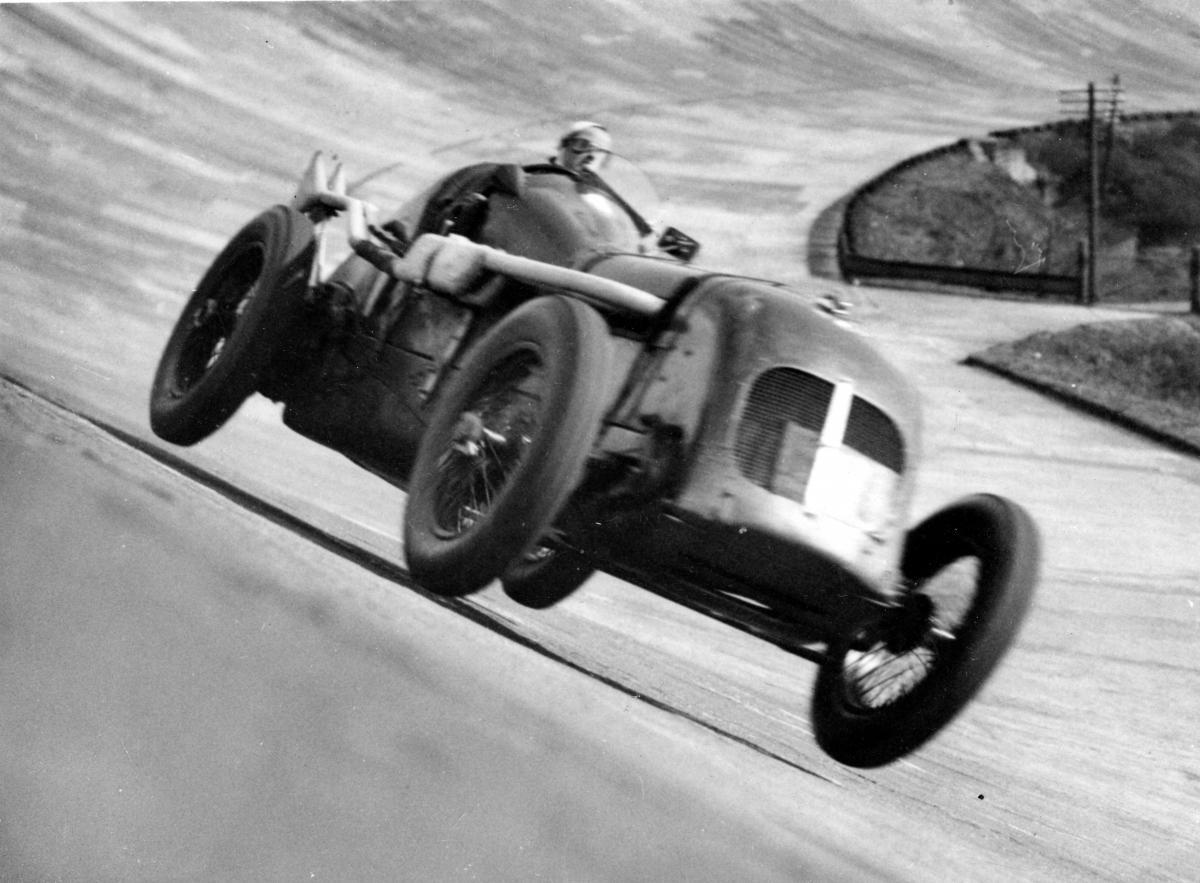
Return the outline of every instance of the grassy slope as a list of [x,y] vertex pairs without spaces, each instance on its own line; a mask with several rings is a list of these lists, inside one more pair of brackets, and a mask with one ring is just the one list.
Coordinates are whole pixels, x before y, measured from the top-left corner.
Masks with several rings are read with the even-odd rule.
[[1050,243],[1060,238],[1055,227],[1060,223],[1030,188],[1023,187],[996,166],[974,160],[965,152],[955,152],[899,173],[869,196],[851,219],[859,252],[878,258],[1013,271],[1073,272],[1075,260],[1073,249],[1059,249],[1063,254],[1050,254]]
[[1025,382],[1178,447],[1200,453],[1200,318],[1189,316],[1166,316],[1125,321],[1086,324],[1058,333],[1040,332],[1018,341],[996,345],[967,360]]

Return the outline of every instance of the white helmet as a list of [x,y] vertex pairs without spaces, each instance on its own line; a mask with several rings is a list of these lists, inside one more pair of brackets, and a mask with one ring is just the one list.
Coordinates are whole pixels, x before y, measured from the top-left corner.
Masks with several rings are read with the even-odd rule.
[[603,125],[587,120],[574,123],[560,139],[556,160],[558,164],[573,171],[590,170],[598,170],[606,163],[611,150],[612,139]]

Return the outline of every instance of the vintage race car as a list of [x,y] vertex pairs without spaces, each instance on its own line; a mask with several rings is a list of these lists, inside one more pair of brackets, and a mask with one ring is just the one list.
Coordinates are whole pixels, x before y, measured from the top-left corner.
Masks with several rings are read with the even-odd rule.
[[[270,208],[237,233],[200,280],[165,347],[153,385],[149,415],[154,432],[169,442],[188,446],[214,432],[254,392],[283,403],[283,423],[407,491],[403,547],[413,579],[432,594],[464,596],[499,578],[509,597],[536,609],[559,601],[601,569],[821,663],[811,706],[818,744],[843,764],[882,765],[914,749],[946,725],[981,686],[1008,648],[1030,603],[1039,565],[1038,532],[1022,507],[995,495],[970,495],[908,528],[920,447],[919,397],[912,386],[829,304],[777,283],[700,269],[692,262],[698,243],[671,227],[658,235],[645,217],[646,179],[615,155],[601,172],[576,173],[552,163],[472,165],[432,185],[378,225],[372,207],[348,193],[340,166],[331,177],[318,153],[291,203]],[[345,222],[353,252],[331,271],[327,256],[334,221]]]

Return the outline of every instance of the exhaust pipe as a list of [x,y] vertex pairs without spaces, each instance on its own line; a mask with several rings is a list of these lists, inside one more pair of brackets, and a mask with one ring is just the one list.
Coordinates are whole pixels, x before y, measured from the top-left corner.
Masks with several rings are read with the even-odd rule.
[[347,213],[347,233],[350,244],[358,255],[393,278],[422,286],[446,295],[459,296],[479,289],[490,275],[501,275],[534,286],[572,294],[599,306],[648,317],[656,315],[665,305],[661,299],[641,289],[572,269],[510,254],[456,235],[423,234],[400,256],[370,240],[368,213],[374,208],[362,200],[346,195],[345,176],[340,163],[331,176],[327,175],[323,154],[318,151],[314,155],[299,183],[292,205],[296,210],[309,216],[318,227],[318,256],[323,256],[323,222],[343,211]]

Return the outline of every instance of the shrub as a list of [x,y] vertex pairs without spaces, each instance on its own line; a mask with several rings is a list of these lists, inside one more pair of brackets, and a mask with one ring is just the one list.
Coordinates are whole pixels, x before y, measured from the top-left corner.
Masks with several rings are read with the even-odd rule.
[[[1140,243],[1155,245],[1187,245],[1200,241],[1200,121],[1185,119],[1165,124],[1158,123],[1122,130],[1119,123],[1109,146],[1102,128],[1099,161],[1102,175],[1101,218],[1106,222],[1138,230]],[[1089,185],[1086,127],[1081,126],[1052,133],[1038,133],[1021,139],[1030,162],[1058,183],[1057,208],[1086,204]]]

